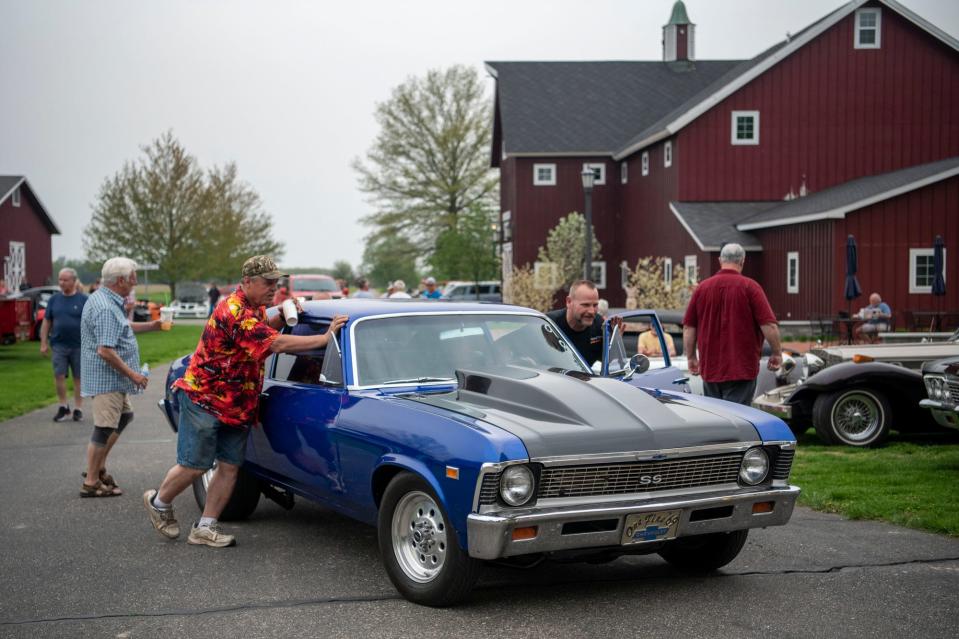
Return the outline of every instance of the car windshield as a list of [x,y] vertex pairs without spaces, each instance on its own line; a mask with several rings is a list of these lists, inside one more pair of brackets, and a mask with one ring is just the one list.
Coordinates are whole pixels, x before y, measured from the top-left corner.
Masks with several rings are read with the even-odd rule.
[[334,280],[323,278],[310,279],[298,278],[294,278],[292,282],[292,291],[299,291],[335,292],[340,290],[337,286]]
[[434,382],[455,379],[455,370],[498,372],[507,366],[519,366],[541,370],[558,369],[589,373],[566,341],[544,318],[524,315],[469,313],[451,313],[432,315],[411,315],[358,321],[353,330],[353,348],[356,364],[356,385],[371,386],[393,383]]

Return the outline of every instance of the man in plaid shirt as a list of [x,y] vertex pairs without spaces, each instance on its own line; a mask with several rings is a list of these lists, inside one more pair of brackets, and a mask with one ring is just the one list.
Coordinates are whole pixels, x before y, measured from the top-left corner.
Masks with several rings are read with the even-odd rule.
[[147,378],[140,373],[139,351],[134,333],[160,329],[160,321],[144,322],[129,322],[124,307],[124,300],[137,285],[136,262],[124,257],[116,257],[106,261],[102,267],[101,287],[89,296],[81,315],[81,389],[83,397],[92,397],[94,429],[87,451],[87,472],[80,491],[80,497],[110,497],[122,494],[114,479],[105,470],[106,459],[120,434],[134,417],[128,397],[130,393],[138,393],[147,386]]

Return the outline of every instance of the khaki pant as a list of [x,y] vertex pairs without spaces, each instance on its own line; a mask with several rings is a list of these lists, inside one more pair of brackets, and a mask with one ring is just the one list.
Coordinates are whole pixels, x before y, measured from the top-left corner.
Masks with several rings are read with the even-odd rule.
[[118,392],[112,392],[93,396],[93,410],[94,426],[116,429],[119,425],[122,413],[132,413],[132,407],[126,393]]

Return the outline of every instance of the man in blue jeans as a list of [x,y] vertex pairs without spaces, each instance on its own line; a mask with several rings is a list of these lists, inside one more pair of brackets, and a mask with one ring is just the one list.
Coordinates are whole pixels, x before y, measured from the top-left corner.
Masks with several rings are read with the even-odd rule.
[[52,296],[48,301],[40,332],[40,351],[43,356],[51,352],[56,391],[60,404],[53,420],[57,422],[65,421],[71,414],[67,398],[66,379],[68,371],[72,372],[74,387],[74,409],[72,415],[74,422],[83,420],[81,386],[81,336],[80,325],[83,308],[87,300],[87,295],[79,291],[77,272],[71,268],[62,268],[58,275],[58,282],[61,292]]

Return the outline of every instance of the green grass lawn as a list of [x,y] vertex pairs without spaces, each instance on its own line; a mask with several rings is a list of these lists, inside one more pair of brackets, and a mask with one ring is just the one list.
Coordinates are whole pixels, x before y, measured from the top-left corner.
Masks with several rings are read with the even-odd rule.
[[[39,340],[0,347],[0,420],[4,420],[53,403],[57,401],[50,359],[39,354]],[[171,331],[161,331],[137,334],[142,361],[148,362],[152,365],[168,363],[178,356],[192,352],[196,347],[203,325],[174,325]],[[68,379],[68,396],[72,405],[72,379]]]
[[803,488],[799,503],[821,511],[838,513],[853,519],[872,519],[959,537],[959,431],[923,436],[892,436],[888,444],[878,449],[861,449],[842,446],[825,446],[810,430],[800,438],[790,482]]

